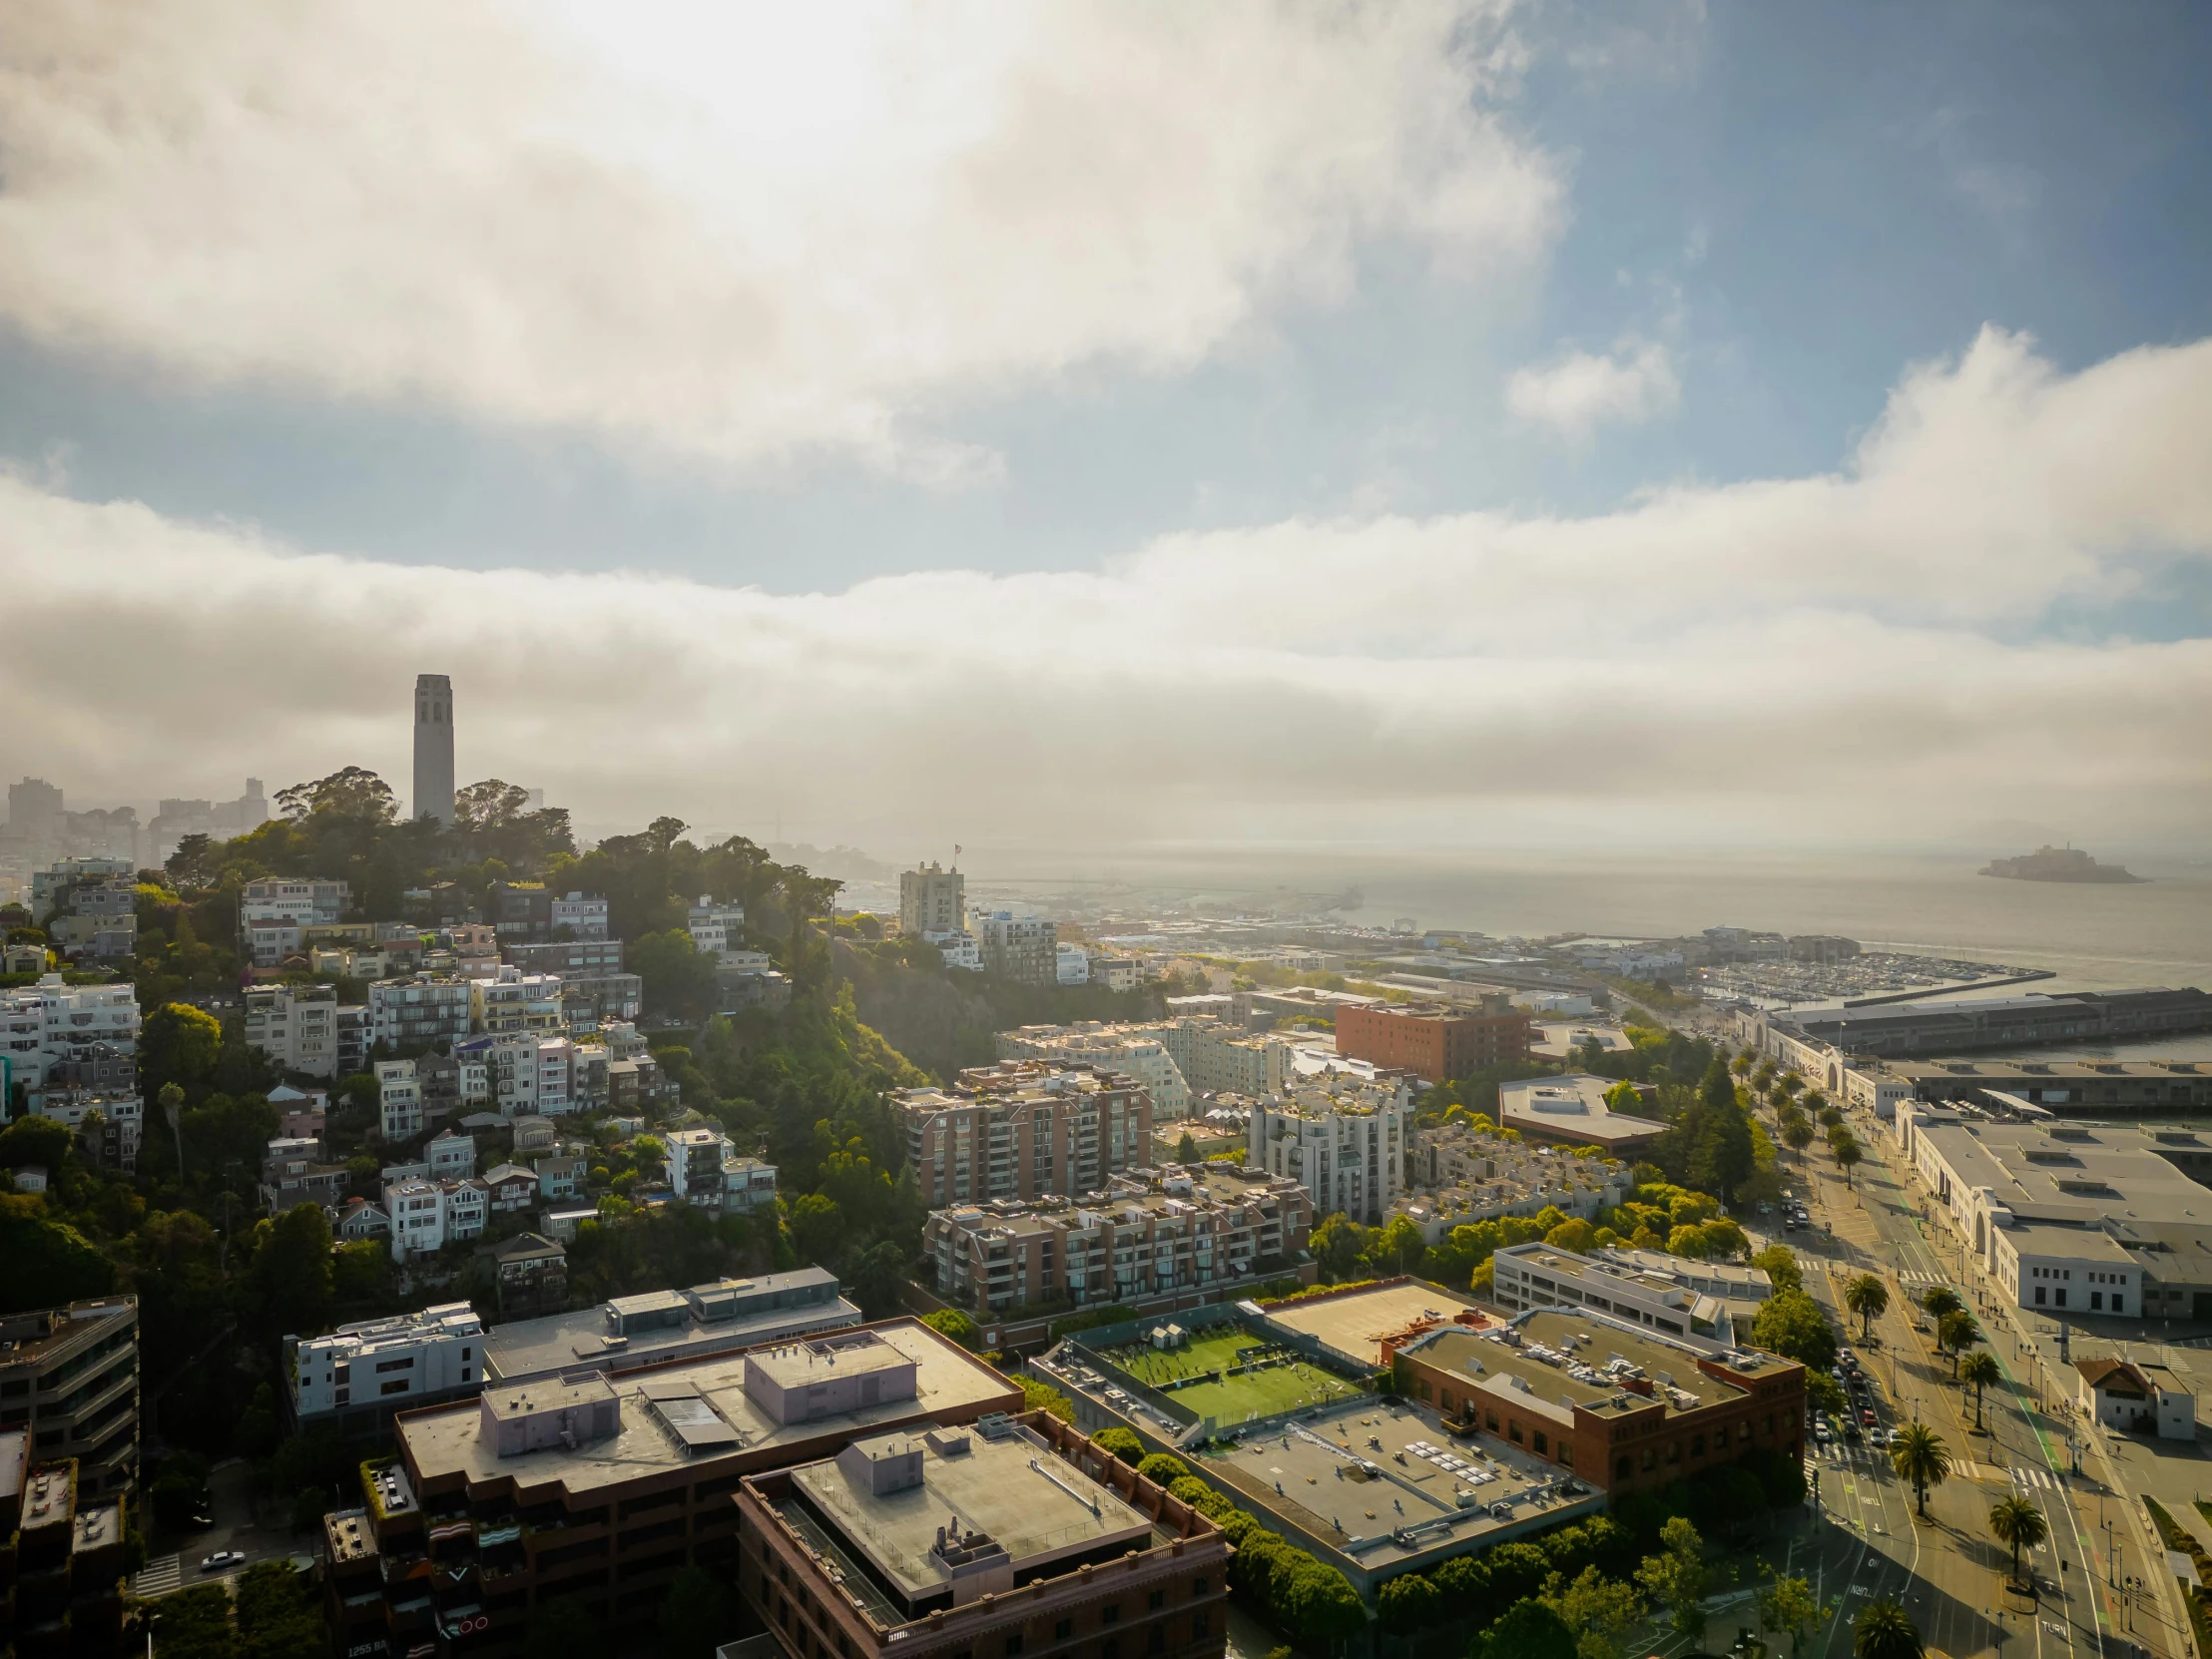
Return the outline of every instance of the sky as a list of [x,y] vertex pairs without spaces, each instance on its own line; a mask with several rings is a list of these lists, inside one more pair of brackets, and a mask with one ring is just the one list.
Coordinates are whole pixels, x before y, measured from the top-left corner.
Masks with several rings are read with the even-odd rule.
[[0,564],[7,586],[5,770],[60,782],[75,806],[273,788],[359,763],[405,788],[413,675],[453,677],[460,773],[522,782],[607,830],[657,817],[904,851],[927,844],[1929,845],[2015,821],[2118,846],[2201,853],[2212,795],[2212,111],[2200,92],[2212,18],[2195,6],[1428,4],[1144,6],[241,4],[22,8],[0,32]]

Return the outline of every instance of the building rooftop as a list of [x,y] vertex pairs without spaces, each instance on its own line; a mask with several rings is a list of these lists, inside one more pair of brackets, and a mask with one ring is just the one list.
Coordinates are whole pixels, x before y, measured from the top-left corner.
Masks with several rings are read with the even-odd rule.
[[[746,1394],[746,1354],[730,1353],[669,1363],[613,1380],[618,1395],[646,1407],[648,1382],[664,1399],[689,1392],[728,1425],[734,1447],[747,1450],[810,1442],[834,1429],[862,1433],[869,1425],[931,1414],[964,1415],[1003,1397],[1012,1389],[1004,1378],[916,1321],[902,1320],[871,1328],[877,1338],[916,1365],[916,1395],[806,1422],[780,1425]],[[394,1423],[409,1466],[426,1482],[455,1474],[479,1482],[511,1476],[519,1485],[557,1484],[573,1494],[624,1483],[690,1462],[692,1454],[668,1434],[653,1408],[625,1409],[616,1435],[572,1448],[551,1446],[502,1457],[480,1434],[478,1405],[467,1401],[400,1414]]]
[[1666,1123],[1615,1112],[1606,1104],[1605,1095],[1619,1082],[1585,1073],[1502,1083],[1499,1089],[1501,1126],[1579,1144],[1591,1144],[1603,1147],[1637,1145],[1666,1132]]
[[[860,1310],[837,1295],[837,1280],[825,1269],[808,1268],[742,1280],[727,1279],[679,1291],[663,1291],[617,1299],[595,1308],[499,1325],[484,1336],[486,1378],[505,1382],[552,1374],[584,1365],[628,1371],[667,1360],[734,1352],[793,1336],[860,1324]],[[633,1328],[636,1322],[655,1318],[667,1322],[649,1329]],[[597,1214],[587,1205],[581,1214]]]
[[1019,1424],[997,1424],[988,1432],[928,1428],[855,1440],[836,1457],[793,1469],[793,1487],[837,1533],[844,1548],[863,1559],[903,1601],[907,1612],[952,1590],[963,1569],[998,1567],[1005,1588],[1051,1570],[1053,1563],[1110,1546],[1150,1547],[1153,1529],[1151,1518],[1056,1454],[1044,1439]]
[[1289,1302],[1261,1311],[1271,1324],[1320,1341],[1324,1347],[1372,1369],[1382,1364],[1382,1346],[1386,1339],[1402,1337],[1422,1326],[1451,1322],[1467,1314],[1487,1324],[1471,1302],[1431,1284],[1414,1280],[1398,1280],[1344,1294]]
[[[1697,1349],[1599,1315],[1541,1311],[1524,1316],[1505,1330],[1477,1333],[1456,1327],[1442,1328],[1408,1349],[1430,1365],[1466,1375],[1474,1385],[1540,1413],[1570,1421],[1574,1404],[1596,1411],[1632,1409],[1656,1402],[1672,1414],[1743,1398],[1747,1389],[1701,1369]],[[1738,1355],[1731,1369],[1746,1373],[1791,1364],[1768,1355]]]
[[1968,1189],[1989,1187],[1995,1205],[2010,1210],[2016,1224],[2007,1233],[2038,1222],[2072,1228],[2096,1228],[2108,1222],[2184,1223],[2212,1229],[2212,1193],[2151,1148],[2157,1143],[2134,1128],[2075,1122],[2012,1122],[1982,1120],[1915,1124],[1914,1137],[1927,1142]]
[[377,1554],[378,1547],[375,1532],[364,1507],[326,1512],[322,1519],[328,1559],[334,1564],[371,1559]]
[[1121,1172],[1105,1190],[1069,1197],[1047,1194],[1033,1200],[1002,1199],[949,1208],[937,1213],[970,1232],[1003,1231],[1010,1235],[1040,1234],[1059,1227],[1090,1227],[1107,1221],[1120,1222],[1136,1211],[1159,1216],[1193,1216],[1304,1197],[1304,1190],[1296,1181],[1223,1165]]
[[83,1338],[93,1325],[115,1316],[136,1313],[136,1297],[122,1296],[72,1303],[68,1307],[17,1314],[0,1319],[0,1367],[37,1362],[64,1345]]

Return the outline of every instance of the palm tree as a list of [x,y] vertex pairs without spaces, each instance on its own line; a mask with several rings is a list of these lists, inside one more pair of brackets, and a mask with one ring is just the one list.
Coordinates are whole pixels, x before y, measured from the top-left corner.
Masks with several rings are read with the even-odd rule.
[[2036,1505],[2020,1495],[2014,1494],[1999,1501],[1991,1507],[1988,1516],[1988,1525],[1993,1537],[2009,1546],[2011,1553],[2011,1579],[2017,1583],[2020,1577],[2019,1557],[2023,1549],[2033,1549],[2048,1537],[2048,1524],[2043,1513]]
[[1975,1427],[1979,1431],[1982,1427],[1982,1399],[1984,1387],[2001,1381],[2001,1367],[1993,1354],[1978,1352],[1966,1357],[1958,1366],[1958,1375],[1961,1382],[1973,1388],[1976,1412]]
[[1869,1273],[1858,1276],[1846,1286],[1844,1299],[1847,1310],[1863,1319],[1862,1342],[1871,1342],[1871,1322],[1886,1313],[1890,1301],[1887,1285],[1879,1276]]
[[1936,1286],[1927,1291],[1921,1299],[1921,1307],[1928,1314],[1938,1321],[1947,1314],[1961,1310],[1963,1305],[1955,1292],[1945,1286]]
[[1953,1367],[1955,1381],[1958,1376],[1959,1357],[1967,1347],[1980,1340],[1979,1330],[1971,1314],[1961,1309],[1944,1314],[1938,1322],[1938,1346],[1948,1351]]
[[1891,1460],[1899,1477],[1911,1482],[1915,1486],[1917,1513],[1926,1518],[1925,1500],[1928,1490],[1946,1480],[1953,1467],[1946,1443],[1928,1424],[1916,1422],[1899,1430],[1891,1445]]
[[1925,1651],[1920,1633],[1902,1607],[1894,1600],[1884,1599],[1873,1602],[1854,1618],[1854,1659],[1923,1659]]

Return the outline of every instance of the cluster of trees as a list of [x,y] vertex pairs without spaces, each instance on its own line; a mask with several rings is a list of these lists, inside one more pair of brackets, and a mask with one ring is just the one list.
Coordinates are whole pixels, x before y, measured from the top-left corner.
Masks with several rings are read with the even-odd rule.
[[161,1599],[152,1609],[153,1641],[168,1659],[322,1659],[329,1647],[320,1606],[287,1561],[266,1561],[248,1567],[238,1580],[235,1608],[229,1590],[222,1583],[194,1586]]

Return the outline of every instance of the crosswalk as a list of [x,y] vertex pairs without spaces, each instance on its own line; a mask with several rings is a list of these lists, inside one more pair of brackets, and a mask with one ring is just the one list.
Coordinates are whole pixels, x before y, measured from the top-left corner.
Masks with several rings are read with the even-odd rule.
[[2013,1483],[2017,1486],[2064,1492],[2064,1482],[2045,1468],[2016,1466],[2009,1470]]
[[179,1555],[174,1554],[149,1561],[132,1580],[132,1593],[141,1599],[164,1594],[179,1588],[182,1582],[182,1561]]
[[1948,1284],[1946,1280],[1939,1276],[1924,1270],[1901,1270],[1897,1276],[1900,1282],[1905,1286],[1916,1289],[1929,1289]]

